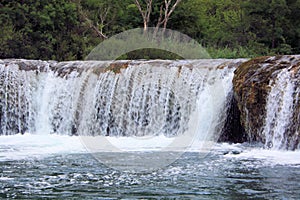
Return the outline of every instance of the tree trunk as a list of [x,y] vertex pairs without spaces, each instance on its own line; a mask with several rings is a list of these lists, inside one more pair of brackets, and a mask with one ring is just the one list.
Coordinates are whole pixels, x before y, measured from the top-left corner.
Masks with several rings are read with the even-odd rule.
[[147,31],[148,25],[146,21],[144,21],[144,35]]
[[162,35],[164,35],[167,27],[168,19],[167,17],[164,21],[162,33]]

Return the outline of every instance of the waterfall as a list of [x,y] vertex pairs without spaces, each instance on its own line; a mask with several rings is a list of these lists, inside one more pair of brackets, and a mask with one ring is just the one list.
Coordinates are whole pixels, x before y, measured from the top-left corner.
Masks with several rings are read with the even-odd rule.
[[233,72],[240,60],[202,60],[180,61],[117,61],[113,63],[106,61],[80,61],[56,63],[51,62],[16,60],[2,60],[0,64],[0,135],[8,135],[27,132],[35,134],[48,134],[53,133],[65,135],[112,136],[154,136],[163,135],[167,137],[172,137],[184,134],[192,127],[204,132],[219,133],[226,116],[226,97],[232,89],[232,82]]
[[[9,135],[19,133],[23,133],[26,131],[32,132],[36,118],[36,111],[37,113],[35,98],[35,92],[38,86],[40,78],[38,74],[46,69],[49,65],[49,63],[36,61],[38,62],[24,61],[21,60],[17,62],[12,61],[8,61],[8,63],[0,62],[0,129],[0,135]],[[26,67],[33,65],[32,70]],[[27,62],[25,66],[23,62]]]
[[289,136],[289,132],[293,126],[292,122],[294,112],[296,111],[295,106],[294,98],[295,90],[295,84],[290,71],[286,68],[280,71],[277,75],[275,80],[271,80],[269,85],[271,88],[267,99],[266,110],[266,115],[265,124],[263,130],[263,134],[265,137],[265,147],[273,149],[283,149],[287,148],[292,145]]

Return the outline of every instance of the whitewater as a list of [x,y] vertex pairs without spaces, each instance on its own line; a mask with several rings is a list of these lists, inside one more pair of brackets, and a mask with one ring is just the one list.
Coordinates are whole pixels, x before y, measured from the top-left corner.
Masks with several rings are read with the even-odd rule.
[[[12,136],[2,136],[0,142],[0,161],[10,161],[28,159],[42,159],[46,157],[61,155],[73,154],[90,153],[90,149],[86,148],[80,137],[72,136],[64,136],[55,134],[51,135],[36,135],[27,133],[23,135],[20,134]],[[224,153],[224,159],[228,158],[243,159],[258,159],[262,161],[262,165],[267,165],[271,166],[278,165],[300,165],[300,151],[270,150],[258,145],[249,146],[248,144],[215,143],[212,147],[212,149],[200,149],[198,148],[182,149],[186,152],[195,152],[204,153],[202,152],[213,154],[216,152],[220,152]],[[125,138],[107,137],[102,139],[107,140],[121,148],[120,150],[125,152],[134,151],[140,152],[155,151],[161,151],[163,146],[168,146],[174,139],[163,136],[159,136],[150,139],[148,138]],[[103,152],[107,151],[105,148]]]
[[[268,136],[265,143],[251,143],[233,144],[217,142],[225,123],[232,93],[232,80],[235,68],[245,59],[229,60],[213,60],[157,61],[120,61],[114,63],[106,61],[66,62],[61,63],[41,61],[11,60],[0,61],[0,135],[0,197],[22,199],[44,198],[101,199],[136,199],[143,198],[156,199],[169,198],[216,199],[225,198],[296,199],[300,197],[300,170],[300,150],[288,151],[280,150],[285,143],[281,134],[288,122],[280,123],[280,120],[287,118],[292,107],[291,97],[294,83],[288,81],[289,74],[286,70],[281,73],[275,83],[270,82],[271,91],[267,100],[267,116],[263,132]],[[271,133],[273,123],[276,129]],[[276,108],[277,115],[272,108]],[[267,145],[272,141],[272,146]]]

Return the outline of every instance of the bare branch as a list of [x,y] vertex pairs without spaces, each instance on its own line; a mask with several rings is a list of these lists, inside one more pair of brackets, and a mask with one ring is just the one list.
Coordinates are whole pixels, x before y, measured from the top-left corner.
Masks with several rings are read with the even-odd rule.
[[150,20],[150,16],[152,11],[152,0],[146,0],[146,10],[143,10],[143,9],[139,1],[140,0],[135,0],[135,3],[139,11],[142,16],[144,25],[144,32],[146,32],[148,27],[148,24]]
[[164,0],[164,19],[162,19],[162,14],[163,10],[161,6],[160,12],[160,16],[159,19],[157,23],[156,29],[158,30],[159,27],[163,24],[164,24],[164,29],[166,29],[167,23],[171,15],[175,9],[177,5],[182,1],[180,0],[176,0],[176,1],[173,5],[171,9],[170,8],[172,1],[173,0]]
[[[172,13],[175,9],[177,5],[182,1],[180,0],[176,0],[176,1],[172,7],[168,14],[168,19]],[[171,2],[171,0],[168,1]]]
[[152,0],[148,0],[147,5],[147,22],[151,21],[150,20],[150,15],[152,11]]
[[[160,14],[157,23],[156,27],[155,32],[156,33],[161,25],[163,24],[164,29],[166,29],[167,23],[171,15],[175,9],[177,5],[182,1],[180,0],[176,0],[171,8],[172,2],[172,0],[163,0],[163,2],[160,8]],[[146,3],[146,7],[144,11],[141,4],[142,3],[138,0],[134,0],[137,7],[139,11],[142,16],[144,24],[144,32],[148,31],[147,30],[150,19],[150,17],[152,10],[152,1],[154,0],[144,0],[144,3]]]
[[101,30],[100,32],[99,30],[88,17],[84,11],[83,10],[80,4],[80,0],[79,0],[78,9],[79,13],[83,18],[89,25],[90,28],[95,31],[95,32],[98,36],[99,37],[103,39],[107,39],[108,37],[103,34]]
[[108,14],[110,10],[110,7],[106,7],[108,8],[105,8],[101,11],[100,9],[100,15],[99,16],[102,24],[104,24],[104,23],[106,20]]
[[157,24],[157,26],[159,26],[163,23],[162,19],[163,15],[163,5],[161,5],[160,10],[160,14]]
[[137,7],[143,18],[143,20],[146,18],[145,15],[144,11],[143,11],[141,6],[138,0],[135,0],[135,3]]
[[107,36],[106,36],[100,31],[99,30],[97,27],[92,24],[90,24],[90,28],[91,28],[95,31],[98,36],[98,37],[102,38],[107,39]]

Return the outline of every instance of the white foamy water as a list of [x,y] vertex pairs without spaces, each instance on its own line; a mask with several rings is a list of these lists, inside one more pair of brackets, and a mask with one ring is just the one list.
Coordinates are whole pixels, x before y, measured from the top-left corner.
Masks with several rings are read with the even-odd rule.
[[[73,136],[65,136],[53,134],[49,135],[44,134],[36,135],[26,133],[23,135],[20,134],[12,136],[0,136],[0,161],[30,159],[41,159],[49,156],[70,154],[83,153],[89,153],[91,149],[90,148],[86,149],[85,147],[86,143],[83,142],[81,137]],[[164,136],[146,137],[110,137],[98,136],[89,138],[98,142],[102,142],[103,145],[101,149],[97,149],[97,152],[111,152],[111,149],[104,144],[112,145],[120,152],[136,152],[167,151],[169,146],[173,143],[176,138],[168,138]],[[178,151],[192,151],[195,152],[200,151],[200,148],[191,148],[186,150],[186,146],[177,146],[173,147]],[[203,143],[199,141],[198,145],[203,145]]]
[[54,135],[43,135],[23,134],[25,135],[17,134],[19,135],[7,136],[0,136],[0,161],[11,160],[31,159],[36,158],[41,158],[59,154],[85,153],[87,152],[80,140],[79,137],[64,136]]
[[220,151],[225,151],[229,152],[225,154],[224,157],[227,158],[235,159],[240,160],[256,160],[260,161],[261,165],[265,166],[286,165],[299,165],[300,168],[300,151],[298,150],[294,151],[272,150],[268,149],[264,149],[257,147],[246,147],[241,144],[232,145],[226,144],[221,144],[216,146],[216,148]]
[[[90,149],[87,150],[79,137],[73,136],[51,135],[36,135],[28,134],[22,135],[18,134],[13,136],[1,136],[0,145],[0,161],[8,161],[34,159],[41,159],[52,156],[85,153],[89,153]],[[260,161],[261,165],[265,166],[286,165],[300,165],[300,151],[283,151],[263,149],[244,146],[243,144],[230,144],[226,143],[220,144],[206,142],[205,144],[199,141],[196,145],[196,143],[188,149],[179,147],[175,150],[180,151],[197,153],[206,153],[207,155],[214,154],[219,154],[219,152],[228,152],[220,157],[220,159],[254,160],[253,159]],[[150,138],[145,137],[140,138],[136,137],[101,137],[101,139],[119,148],[119,152],[155,152],[167,150],[169,145],[173,142],[175,138],[168,138],[164,136],[157,136]],[[104,145],[102,151],[109,153]],[[100,137],[96,138],[99,142]],[[198,147],[202,145],[202,149]],[[206,150],[203,146],[207,146]],[[239,152],[237,153],[231,153],[233,152]]]
[[[233,68],[227,66],[236,65],[243,60],[192,60],[190,61],[132,61],[126,69],[122,69],[120,73],[104,72],[109,62],[67,62],[57,64],[51,67],[49,63],[36,63],[39,70],[30,71],[19,70],[18,62],[8,63],[9,67],[3,64],[0,65],[2,86],[0,90],[0,104],[2,111],[1,134],[7,135],[17,132],[29,132],[34,134],[7,136],[1,136],[0,145],[0,160],[14,160],[32,158],[40,158],[60,154],[65,154],[95,152],[164,152],[168,151],[185,152],[207,152],[215,150],[215,142],[224,124],[228,105],[227,96],[232,89]],[[287,119],[291,118],[293,85],[289,78],[289,73],[286,69],[278,75],[278,79],[271,85],[272,89],[268,97],[266,123],[263,135],[267,135],[267,143],[271,142],[275,150],[285,145],[284,131],[288,125]],[[256,149],[252,150],[241,148],[242,153],[233,156],[240,157],[253,157],[272,162],[297,164],[297,152],[291,153]],[[240,148],[234,145],[229,145],[226,149]],[[81,135],[71,137],[72,134]],[[124,64],[128,61],[119,61]]]
[[[1,70],[7,73],[1,73],[0,80],[4,80],[5,87],[0,91],[0,95],[5,96],[5,101],[0,99],[0,113],[5,120],[1,120],[0,134],[5,135],[28,132],[35,137],[42,135],[41,141],[52,133],[59,135],[79,135],[81,142],[92,152],[137,151],[183,151],[187,150],[198,151],[202,148],[208,149],[217,140],[225,121],[228,104],[227,97],[231,90],[234,67],[243,60],[220,60],[160,61],[133,61],[118,73],[114,73],[109,70],[105,72],[105,67],[109,67],[110,62],[95,61],[87,62],[71,62],[59,63],[49,67],[45,71],[20,70],[17,61],[13,63],[9,62],[0,66]],[[120,61],[116,64],[122,66],[130,61]],[[39,142],[31,141],[38,147]],[[81,150],[80,146],[71,150]],[[56,145],[55,141],[48,149]],[[43,154],[43,150],[35,154]],[[15,106],[18,109],[10,109]],[[24,81],[24,86],[20,84]]]

